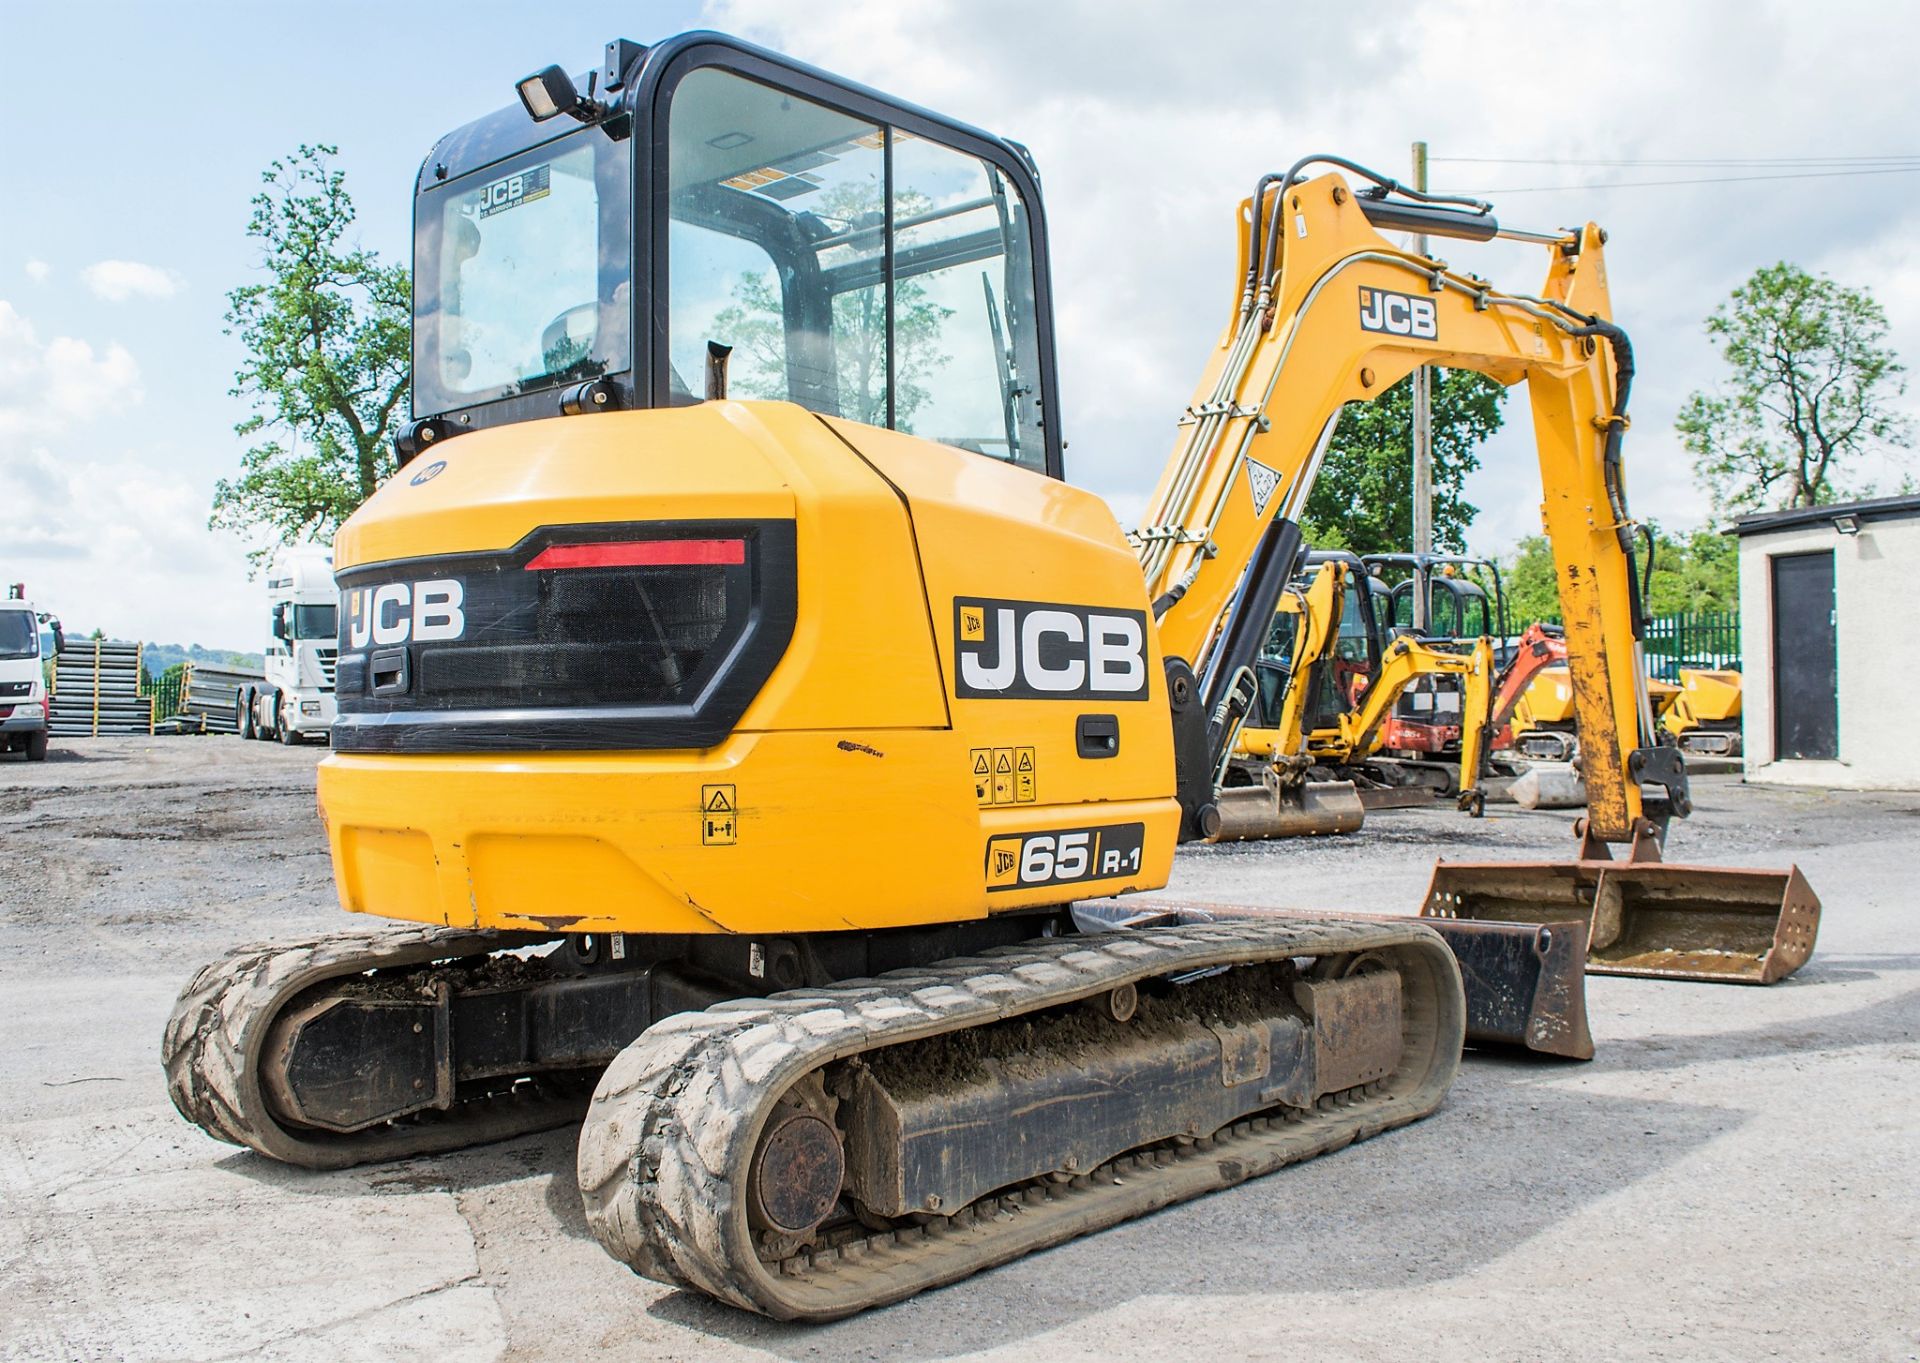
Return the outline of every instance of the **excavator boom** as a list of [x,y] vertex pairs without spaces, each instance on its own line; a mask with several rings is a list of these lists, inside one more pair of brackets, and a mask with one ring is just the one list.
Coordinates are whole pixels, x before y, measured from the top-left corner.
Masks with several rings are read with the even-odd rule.
[[[1198,666],[1214,742],[1231,732],[1251,654],[1242,614],[1270,610],[1278,589],[1259,574],[1294,571],[1254,552],[1304,509],[1344,404],[1376,397],[1417,366],[1437,363],[1528,386],[1543,492],[1542,519],[1553,550],[1588,808],[1583,827],[1586,848],[1632,843],[1641,862],[1655,859],[1666,822],[1692,810],[1686,769],[1676,748],[1659,743],[1640,639],[1645,616],[1621,458],[1635,363],[1627,333],[1612,322],[1602,231],[1595,225],[1544,239],[1549,266],[1538,294],[1518,294],[1386,241],[1376,227],[1403,225],[1408,212],[1440,235],[1486,240],[1500,231],[1485,203],[1418,194],[1339,158],[1311,157],[1262,180],[1242,207],[1238,304],[1182,420],[1180,440],[1132,538],[1146,574],[1164,651]],[[1697,870],[1661,899],[1661,922],[1722,915],[1729,901],[1778,922],[1794,871],[1722,878]],[[1507,866],[1498,896],[1483,873],[1472,893],[1454,893],[1443,865],[1424,913],[1487,918],[1482,905],[1552,897],[1560,864]],[[1592,949],[1604,952],[1625,928],[1593,912]],[[1636,954],[1643,973],[1661,973],[1661,946]],[[1337,168],[1309,179],[1304,172],[1317,161]],[[1726,950],[1751,955],[1748,933]],[[1489,697],[1479,688],[1474,705],[1485,716]]]

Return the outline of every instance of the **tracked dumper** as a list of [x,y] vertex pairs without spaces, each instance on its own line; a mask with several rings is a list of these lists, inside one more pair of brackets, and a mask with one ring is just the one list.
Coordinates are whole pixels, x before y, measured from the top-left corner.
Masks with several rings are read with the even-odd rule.
[[[1017,146],[725,37],[694,33],[646,49],[616,41],[590,79],[549,68],[520,83],[521,103],[441,139],[416,187],[413,419],[399,437],[403,465],[338,533],[337,717],[317,788],[342,907],[412,926],[244,949],[204,968],[181,996],[164,1038],[171,1094],[183,1114],[217,1137],[310,1168],[403,1158],[580,1121],[579,1181],[593,1235],[638,1272],[783,1319],[840,1317],[1423,1117],[1443,1101],[1467,1026],[1459,968],[1441,936],[1422,923],[1275,918],[1103,928],[1074,905],[1165,885],[1177,844],[1219,832],[1215,776],[1227,750],[1218,701],[1253,654],[1245,629],[1215,630],[1244,571],[1283,582],[1298,549],[1296,430],[1203,414],[1204,444],[1182,437],[1177,480],[1230,493],[1227,517],[1124,537],[1104,503],[1063,481],[1046,234],[1033,168]],[[1388,247],[1337,174],[1264,178],[1253,204],[1311,212],[1240,306],[1228,349],[1248,360],[1273,306],[1309,307],[1329,250],[1365,260],[1338,292],[1338,314],[1439,267]],[[1403,373],[1431,342],[1400,337],[1362,356]],[[1546,327],[1555,356],[1581,347],[1582,323]],[[1263,255],[1258,227],[1242,242],[1250,278]],[[1359,368],[1331,389],[1365,396]],[[1416,203],[1383,191],[1369,212]]]

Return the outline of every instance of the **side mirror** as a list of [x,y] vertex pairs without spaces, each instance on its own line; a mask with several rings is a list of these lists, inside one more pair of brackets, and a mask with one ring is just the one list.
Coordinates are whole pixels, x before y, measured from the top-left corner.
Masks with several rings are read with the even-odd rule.
[[283,640],[288,638],[287,618],[288,614],[288,602],[279,602],[274,605],[272,612],[272,632],[274,637]]
[[65,641],[64,631],[60,622],[56,619],[50,622],[54,640],[54,650],[55,656],[64,651]]

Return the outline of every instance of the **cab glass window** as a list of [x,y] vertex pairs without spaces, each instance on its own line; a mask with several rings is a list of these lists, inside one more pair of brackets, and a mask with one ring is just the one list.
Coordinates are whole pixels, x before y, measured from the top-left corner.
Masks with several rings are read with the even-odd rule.
[[1039,426],[1033,269],[1025,209],[1002,175],[978,159],[722,70],[692,71],[673,90],[669,115],[666,339],[669,403],[702,398],[711,347],[726,347],[729,396],[792,401],[825,414],[904,431],[1044,469],[1044,443]]
[[26,610],[0,610],[0,659],[18,659],[35,657],[38,653],[38,632],[34,616]]
[[418,206],[415,296],[415,413],[423,415],[628,369],[630,144],[611,139],[598,129],[584,129],[426,192]]

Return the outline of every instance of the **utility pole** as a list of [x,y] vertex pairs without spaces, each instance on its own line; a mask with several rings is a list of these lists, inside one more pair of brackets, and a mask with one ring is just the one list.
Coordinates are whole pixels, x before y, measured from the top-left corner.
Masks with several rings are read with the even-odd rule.
[[[1413,372],[1413,465],[1412,500],[1413,552],[1418,555],[1430,554],[1433,548],[1432,510],[1431,392],[1429,368],[1423,365]],[[1415,189],[1425,193],[1428,187],[1428,148],[1424,140],[1412,143],[1412,182]],[[1427,625],[1429,591],[1424,572],[1417,572],[1414,596],[1414,621],[1416,628],[1424,629]],[[1423,257],[1429,253],[1428,237],[1424,233],[1413,236],[1414,251]]]

